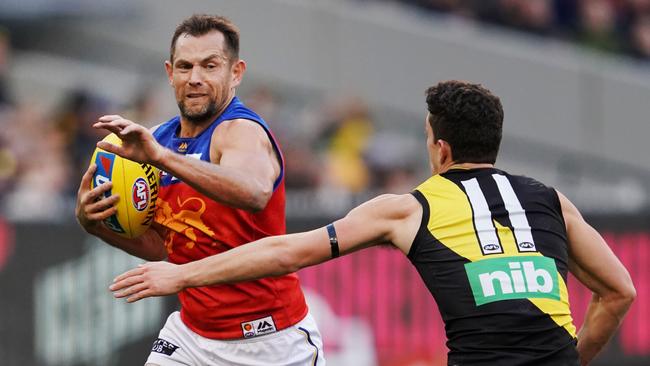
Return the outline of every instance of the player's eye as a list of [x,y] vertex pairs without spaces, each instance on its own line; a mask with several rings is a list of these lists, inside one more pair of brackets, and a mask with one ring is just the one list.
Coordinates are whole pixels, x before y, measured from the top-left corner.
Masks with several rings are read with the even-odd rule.
[[192,64],[184,62],[182,62],[177,64],[177,68],[183,70],[188,70],[192,69]]

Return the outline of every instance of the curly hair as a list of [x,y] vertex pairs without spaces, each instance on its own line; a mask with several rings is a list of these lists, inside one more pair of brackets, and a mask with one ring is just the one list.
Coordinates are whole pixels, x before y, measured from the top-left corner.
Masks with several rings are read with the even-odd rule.
[[457,163],[488,163],[495,164],[502,136],[503,111],[500,99],[481,85],[454,80],[442,82],[425,90],[429,114],[428,121],[432,129],[436,141],[441,139],[450,144],[453,160]]
[[226,50],[229,52],[231,61],[238,59],[239,55],[239,30],[235,24],[226,17],[213,15],[200,14],[196,14],[184,20],[176,28],[171,41],[170,52],[170,61],[173,61],[176,43],[178,39],[182,34],[186,34],[195,37],[201,36],[213,31],[220,31],[224,36],[226,44]]

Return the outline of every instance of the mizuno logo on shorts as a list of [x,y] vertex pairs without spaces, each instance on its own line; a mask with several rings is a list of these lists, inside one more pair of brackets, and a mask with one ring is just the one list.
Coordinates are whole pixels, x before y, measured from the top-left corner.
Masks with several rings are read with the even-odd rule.
[[244,338],[249,338],[266,334],[275,332],[277,330],[273,320],[271,316],[247,322],[241,323]]

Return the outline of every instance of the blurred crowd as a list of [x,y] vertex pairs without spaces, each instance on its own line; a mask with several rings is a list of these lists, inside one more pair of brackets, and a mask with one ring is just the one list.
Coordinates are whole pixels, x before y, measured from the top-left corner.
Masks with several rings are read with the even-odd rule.
[[[243,100],[267,120],[281,143],[285,155],[287,189],[329,193],[334,191],[346,194],[393,192],[406,193],[427,175],[427,167],[418,140],[422,136],[397,131],[398,126],[376,117],[387,119],[383,112],[367,104],[362,98],[351,96],[325,97],[320,94],[305,98],[304,91],[257,85],[249,79],[240,93]],[[15,220],[69,221],[81,175],[86,169],[95,144],[106,133],[92,129],[91,124],[101,115],[118,113],[149,127],[171,117],[160,113],[161,95],[154,85],[134,92],[127,104],[101,97],[97,90],[81,89],[63,91],[54,107],[45,106],[36,98],[20,101],[12,92],[9,80],[9,73],[12,47],[9,34],[0,27],[0,214]],[[650,0],[399,0],[431,11],[505,25],[536,34],[575,40],[589,47],[606,52],[624,52],[646,59],[650,58]]]
[[574,41],[587,47],[598,51],[627,54],[645,60],[650,59],[650,0],[381,0],[385,1],[397,1],[410,4],[420,8],[443,14],[478,20],[508,27],[535,34]]
[[[104,114],[121,114],[134,121],[150,127],[172,117],[160,114],[161,93],[152,86],[136,91],[127,104],[119,103],[86,88],[61,91],[56,104],[50,108],[34,97],[21,101],[11,90],[8,74],[12,48],[9,35],[0,29],[0,215],[19,221],[71,221],[79,182],[82,174],[86,170],[95,145],[106,133],[92,128],[93,121]],[[412,148],[416,145],[402,133],[394,133],[378,126],[368,105],[359,97],[329,98],[318,96],[307,98],[301,97],[301,91],[272,88],[265,85],[256,85],[250,79],[240,93],[242,100],[267,120],[281,144],[285,155],[287,189],[316,192],[322,190],[353,194],[371,191],[375,192],[392,191],[408,192],[419,180],[416,174],[427,170]]]

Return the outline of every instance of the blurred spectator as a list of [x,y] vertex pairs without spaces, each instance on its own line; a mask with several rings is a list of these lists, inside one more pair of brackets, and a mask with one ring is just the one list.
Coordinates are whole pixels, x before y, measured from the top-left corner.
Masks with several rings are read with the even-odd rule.
[[413,137],[401,133],[384,131],[374,135],[366,151],[366,155],[369,166],[373,173],[373,187],[377,189],[381,192],[402,193],[407,193],[420,183],[420,177],[416,176],[416,172],[421,171],[428,172],[425,166],[420,166],[421,159],[421,149],[418,148],[420,142]]
[[60,214],[64,211],[65,204],[63,192],[68,188],[71,172],[68,157],[65,151],[65,143],[64,134],[53,126],[44,116],[44,112],[32,105],[20,105],[10,117],[7,127],[3,132],[7,138],[9,150],[15,159],[15,173],[12,190],[5,196],[4,205],[5,212],[10,219],[17,220],[67,220],[71,218]]
[[411,0],[414,4],[425,8],[431,10],[447,13],[451,13],[457,15],[468,17],[473,16],[474,10],[467,3],[467,1],[461,0]]
[[603,51],[614,52],[620,51],[622,47],[617,32],[617,17],[615,5],[609,0],[581,0],[579,4],[579,13],[580,21],[577,39],[583,44],[592,48]]
[[[160,106],[158,102],[158,96],[155,94],[153,86],[145,86],[137,92],[133,98],[133,103],[127,107],[123,114],[124,117],[147,127],[152,127],[162,122],[163,117],[159,115]],[[92,124],[93,120],[85,122]]]
[[649,60],[650,58],[650,13],[637,19],[632,27],[631,31],[632,37],[632,51],[634,55],[642,59]]
[[650,0],[393,0],[417,6],[440,13],[474,18],[488,22],[502,25],[539,35],[570,39],[592,48],[608,52],[626,52],[644,59],[648,58],[646,35],[646,17],[650,15]]
[[0,109],[1,109],[11,104],[12,102],[9,90],[8,79],[9,66],[10,52],[10,38],[8,33],[4,29],[0,28]]
[[[66,155],[69,156],[74,170],[79,177],[86,169],[90,161],[91,155],[95,148],[97,141],[103,138],[107,134],[102,130],[93,129],[92,124],[101,116],[110,112],[109,103],[90,92],[85,90],[75,90],[65,97],[58,111],[55,115],[54,123],[57,130],[63,134],[63,139],[67,150]],[[70,184],[68,192],[71,198],[75,195],[78,187]]]
[[640,15],[641,14],[646,14],[650,13],[650,0],[625,0],[631,10],[632,13]]
[[373,133],[373,126],[368,108],[364,101],[359,98],[348,98],[334,108],[334,119],[326,122],[326,127],[318,138],[319,141],[324,141],[326,145],[325,152],[326,157],[323,183],[332,188],[336,188],[355,193],[363,191],[369,187],[371,180],[371,173],[364,159],[364,153]]
[[544,35],[552,35],[555,30],[555,14],[551,0],[521,0],[516,3],[516,8],[518,11],[518,17],[515,21],[516,26],[520,29],[537,34]]

